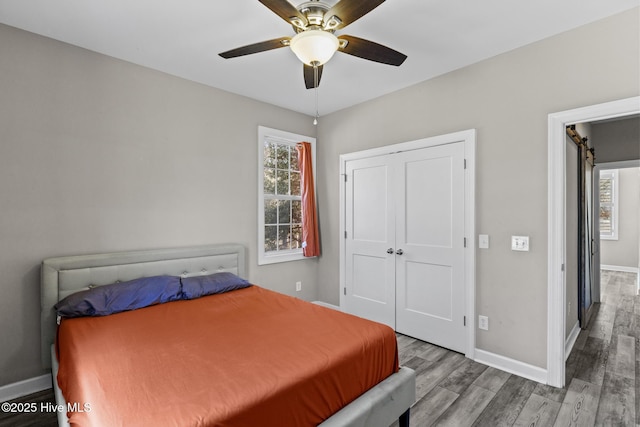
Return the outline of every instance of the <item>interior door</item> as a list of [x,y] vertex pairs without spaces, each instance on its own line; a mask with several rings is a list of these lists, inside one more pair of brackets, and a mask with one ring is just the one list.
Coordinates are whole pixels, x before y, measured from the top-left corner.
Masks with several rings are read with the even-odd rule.
[[346,255],[345,311],[366,318],[386,324],[395,329],[395,260],[394,251],[395,233],[393,193],[392,189],[394,185],[389,156],[381,156],[349,161],[346,165],[345,218],[346,240],[345,249]]
[[585,152],[584,173],[584,209],[583,213],[584,217],[583,222],[583,248],[584,252],[582,269],[584,272],[580,290],[581,316],[581,321],[580,325],[583,329],[587,328],[592,313],[593,303],[594,276],[593,263],[594,252],[593,247],[593,220],[592,215],[593,193],[593,158],[590,152],[583,148]]
[[396,330],[401,333],[463,353],[466,349],[465,340],[464,235],[464,143],[458,142],[399,154],[395,155],[395,173],[401,190],[396,193]]
[[565,339],[569,337],[576,323],[580,321],[579,277],[580,261],[579,249],[580,241],[580,213],[579,209],[580,203],[580,166],[581,158],[578,147],[568,135],[565,142],[566,146],[565,205],[566,224],[565,229],[565,267],[564,271],[565,289]]

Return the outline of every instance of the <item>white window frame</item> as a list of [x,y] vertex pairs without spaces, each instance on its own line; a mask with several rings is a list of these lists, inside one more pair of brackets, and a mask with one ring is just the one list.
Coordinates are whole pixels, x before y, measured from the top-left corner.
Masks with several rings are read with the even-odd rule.
[[265,216],[264,207],[265,203],[264,184],[264,142],[270,140],[282,144],[294,145],[300,142],[310,142],[312,149],[312,158],[314,182],[314,187],[316,182],[316,139],[312,137],[293,133],[261,126],[258,129],[258,265],[262,265],[306,259],[302,253],[302,248],[298,249],[286,251],[279,251],[276,253],[269,253],[264,251],[265,243],[265,225],[264,220]]
[[608,178],[612,180],[612,200],[611,204],[612,216],[611,233],[604,233],[600,229],[600,240],[618,240],[619,208],[619,178],[617,169],[611,169],[609,170],[601,170],[599,174],[599,179]]

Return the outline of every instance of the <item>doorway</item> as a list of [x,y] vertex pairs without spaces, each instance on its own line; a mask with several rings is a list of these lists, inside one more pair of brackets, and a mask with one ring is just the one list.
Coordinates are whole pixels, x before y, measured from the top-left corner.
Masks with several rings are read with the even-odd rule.
[[[595,186],[596,196],[594,212],[600,211],[603,218],[594,225],[600,227],[596,231],[599,238],[599,244],[598,271],[631,273],[636,275],[636,294],[640,294],[640,158],[635,160],[602,163],[597,165],[594,171],[595,178],[599,184]],[[599,286],[597,291],[599,296],[605,291]]]
[[563,387],[565,380],[565,348],[566,326],[565,318],[566,302],[566,244],[565,240],[566,226],[565,188],[566,166],[566,153],[565,144],[566,126],[575,123],[582,123],[634,115],[640,113],[640,96],[551,114],[548,119],[548,166],[548,252],[547,275],[548,279],[547,366],[547,384],[557,387]]

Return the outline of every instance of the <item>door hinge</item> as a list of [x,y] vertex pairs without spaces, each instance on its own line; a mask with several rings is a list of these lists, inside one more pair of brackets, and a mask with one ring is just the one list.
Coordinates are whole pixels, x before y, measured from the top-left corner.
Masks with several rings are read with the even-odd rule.
[[348,179],[348,175],[346,174],[344,174],[344,180],[346,183]]
[[565,270],[565,266],[564,262],[561,266],[561,271],[564,272]]
[[467,240],[465,236],[464,241],[464,246],[466,249],[467,245]]
[[344,238],[347,239],[347,231],[345,231],[344,234]]
[[346,297],[347,293],[347,288],[345,287],[344,286],[343,291],[343,292]]
[[464,169],[467,169],[467,161],[468,160],[464,159]]
[[463,316],[463,326],[466,326],[466,316]]

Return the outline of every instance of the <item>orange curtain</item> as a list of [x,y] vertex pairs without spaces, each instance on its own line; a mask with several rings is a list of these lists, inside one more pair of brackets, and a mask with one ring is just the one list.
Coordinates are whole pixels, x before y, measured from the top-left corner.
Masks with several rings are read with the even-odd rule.
[[319,235],[315,197],[312,160],[311,144],[307,142],[296,143],[301,180],[302,212],[302,241],[303,255],[306,257],[315,257],[320,255]]

